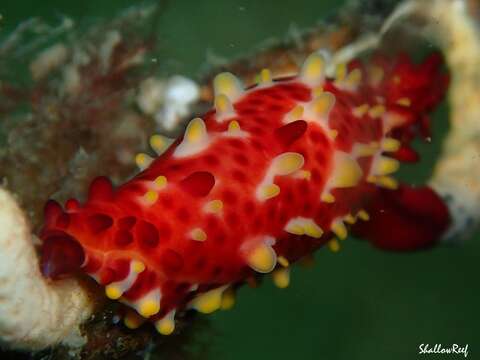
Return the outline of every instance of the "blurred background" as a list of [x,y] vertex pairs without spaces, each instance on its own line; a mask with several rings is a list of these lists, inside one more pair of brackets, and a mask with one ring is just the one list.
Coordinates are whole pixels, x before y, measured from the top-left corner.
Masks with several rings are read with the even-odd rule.
[[[207,359],[243,360],[248,359],[370,359],[377,359],[454,358],[444,355],[418,355],[420,344],[469,344],[469,358],[479,358],[480,337],[478,333],[480,295],[478,263],[480,251],[480,234],[477,233],[459,246],[443,246],[424,252],[401,254],[380,251],[361,241],[351,238],[342,243],[341,251],[335,254],[324,248],[315,254],[315,264],[309,268],[294,267],[290,288],[276,289],[267,277],[259,288],[242,287],[233,310],[208,315],[213,330],[199,335],[201,343],[208,345]],[[230,58],[247,54],[273,38],[280,39],[291,36],[333,16],[345,1],[335,0],[284,0],[280,1],[232,0],[210,0],[206,1],[170,1],[165,7],[158,23],[158,40],[163,58],[159,71],[165,74],[177,73],[194,77],[205,68],[206,59]],[[38,15],[54,25],[65,15],[84,25],[107,19],[117,12],[139,2],[124,0],[87,0],[79,1],[45,0],[41,1],[7,0],[0,3],[0,38],[11,31],[23,21]],[[430,165],[440,148],[442,136],[447,129],[448,106],[444,105],[436,113],[432,147],[425,146],[424,155]],[[421,183],[431,171],[429,164],[411,167],[405,166],[400,176],[414,183]]]

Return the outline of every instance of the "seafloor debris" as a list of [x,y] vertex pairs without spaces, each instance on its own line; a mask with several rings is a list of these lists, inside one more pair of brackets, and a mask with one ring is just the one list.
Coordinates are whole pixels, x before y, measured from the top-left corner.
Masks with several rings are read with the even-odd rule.
[[[42,45],[48,42],[36,41],[37,50],[42,50],[39,57],[31,56],[32,46],[23,47],[23,33],[39,23],[37,19],[25,23],[0,46],[0,78],[0,97],[1,130],[0,175],[3,183],[18,199],[34,226],[38,226],[44,201],[52,194],[63,203],[67,196],[84,197],[87,185],[100,169],[117,183],[132,174],[134,154],[146,148],[148,136],[158,127],[154,116],[162,113],[162,90],[152,99],[153,103],[145,112],[138,110],[137,96],[141,82],[156,75],[151,66],[142,62],[148,52],[157,51],[150,35],[154,30],[152,18],[160,16],[153,7],[137,7],[109,23],[95,26],[82,34],[67,20],[49,34],[69,34],[47,50]],[[478,32],[472,17],[477,15],[474,1],[460,0],[435,0],[430,10],[423,1],[408,1],[399,15],[389,19],[388,25],[405,23],[412,19],[422,19],[422,25],[435,24],[431,30],[443,39],[444,51],[452,76],[452,129],[445,155],[441,158],[432,184],[442,192],[450,194],[455,204],[469,204],[454,224],[474,224],[478,218],[480,201],[470,202],[470,191],[463,198],[465,183],[476,194],[478,177],[472,170],[471,162],[477,159],[478,147],[472,134],[477,134],[478,88]],[[238,74],[247,83],[253,83],[260,69],[270,67],[274,76],[297,72],[299,61],[309,52],[325,46],[332,52],[355,41],[355,45],[340,54],[355,54],[380,43],[381,36],[359,38],[370,30],[376,31],[392,9],[391,2],[380,11],[378,7],[367,5],[379,2],[362,1],[360,5],[365,13],[349,6],[335,22],[313,30],[238,61],[221,66]],[[31,350],[57,342],[61,337],[46,339],[41,331],[50,331],[45,324],[71,324],[71,334],[84,334],[87,342],[76,354],[85,358],[119,358],[151,344],[152,332],[144,328],[134,335],[114,323],[111,307],[96,315],[94,319],[78,328],[90,310],[91,302],[81,312],[63,313],[78,321],[47,318],[57,312],[42,313],[45,321],[31,324],[37,337],[23,344],[11,329],[15,324],[5,321],[5,314],[0,312],[0,333],[4,344]],[[13,82],[9,72],[9,61],[21,63],[21,59],[30,59],[28,64],[36,81],[29,85]],[[1,219],[1,223],[15,223],[26,229],[23,218],[11,196],[2,192],[9,216]],[[24,264],[36,267],[33,249],[23,241],[14,241],[12,252],[25,250]],[[163,353],[170,345],[174,347],[185,343],[189,331],[185,330],[169,340],[157,340]],[[13,270],[5,261],[0,274],[12,274],[11,281],[28,284],[32,277]],[[13,294],[0,289],[2,296],[0,311],[16,305],[21,293]],[[199,94],[204,101],[211,101],[210,77],[206,76]],[[39,285],[38,290],[50,292],[46,298],[56,297],[56,287]],[[180,327],[189,330],[192,319],[180,320]],[[73,354],[56,349],[58,358],[67,358]],[[38,300],[42,293],[32,297],[36,287],[29,289],[30,301]],[[465,225],[459,225],[455,234],[465,230]],[[21,238],[26,241],[31,237],[22,232]],[[10,242],[11,235],[0,240]],[[404,27],[404,32],[409,33],[409,25]],[[169,80],[158,79],[164,85]],[[65,335],[69,329],[60,328]],[[192,100],[197,96],[192,89]],[[187,112],[184,106],[180,114]],[[462,145],[467,139],[469,146]]]

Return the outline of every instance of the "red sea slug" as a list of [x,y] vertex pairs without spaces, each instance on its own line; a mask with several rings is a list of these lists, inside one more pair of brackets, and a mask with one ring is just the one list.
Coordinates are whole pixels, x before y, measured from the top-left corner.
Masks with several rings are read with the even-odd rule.
[[[409,144],[416,133],[425,134],[428,130],[427,112],[440,101],[447,87],[448,77],[440,72],[441,62],[438,55],[431,55],[422,65],[414,65],[404,56],[390,62],[378,59],[366,66],[355,60],[347,66],[339,66],[333,79],[325,75],[326,60],[317,52],[307,58],[298,76],[272,80],[269,70],[261,71],[258,85],[245,90],[238,79],[229,73],[221,73],[214,79],[215,109],[190,122],[183,136],[171,144],[159,135],[151,137],[151,145],[158,155],[155,159],[141,153],[136,160],[142,170],[136,177],[115,189],[105,176],[93,180],[85,205],[73,199],[66,202],[65,208],[50,200],[45,207],[45,224],[41,232],[43,243],[41,270],[46,277],[57,278],[80,271],[89,275],[104,287],[108,297],[122,301],[153,322],[160,333],[169,334],[174,330],[175,311],[192,308],[208,314],[231,301],[233,288],[256,273],[272,273],[275,283],[282,287],[287,285],[289,265],[327,243],[333,248],[338,247],[337,239],[346,239],[348,227],[380,248],[395,250],[412,250],[432,245],[447,227],[449,215],[441,199],[430,189],[399,185],[391,175],[399,166],[399,160],[412,161],[418,157]],[[133,314],[126,318],[127,326],[136,327],[139,323]]]

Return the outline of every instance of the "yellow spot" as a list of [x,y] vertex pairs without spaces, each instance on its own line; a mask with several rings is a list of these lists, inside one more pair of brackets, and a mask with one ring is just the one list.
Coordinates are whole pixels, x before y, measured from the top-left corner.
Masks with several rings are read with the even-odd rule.
[[351,157],[347,154],[342,152],[337,151],[335,154],[336,159],[334,160],[336,161],[332,186],[341,188],[350,187],[357,185],[361,178],[363,174],[363,172],[356,160]]
[[105,291],[106,294],[109,299],[116,300],[120,298],[123,294],[123,292],[119,287],[115,285],[110,284],[106,286]]
[[348,234],[347,229],[344,223],[340,220],[336,220],[332,223],[331,228],[331,230],[342,240],[346,239]]
[[160,311],[160,305],[158,301],[151,299],[145,299],[140,302],[139,307],[139,312],[143,317],[147,318],[156,314]]
[[360,69],[356,68],[350,72],[345,80],[346,85],[351,89],[353,90],[357,88],[360,83],[362,79],[362,73]]
[[272,276],[274,284],[279,288],[286,288],[289,286],[290,280],[290,270],[287,268],[278,268],[273,271]]
[[387,175],[391,174],[395,172],[399,169],[400,164],[398,160],[391,158],[382,156],[376,160],[375,167],[375,173],[378,175]]
[[192,239],[196,241],[204,241],[207,239],[207,235],[206,234],[203,230],[199,228],[196,228],[192,230],[191,235]]
[[379,176],[377,180],[377,185],[381,187],[389,189],[394,190],[398,188],[398,183],[394,178],[387,176]]
[[167,139],[167,138],[161,135],[153,135],[152,137],[151,135],[149,142],[151,147],[155,152],[157,155],[161,155],[166,149],[171,141],[171,139]]
[[242,86],[239,80],[233,74],[226,72],[217,75],[214,79],[214,89],[215,95],[224,94],[230,99],[234,100],[242,94],[243,92]]
[[330,193],[323,193],[321,197],[321,201],[325,202],[326,203],[334,203],[335,201],[335,197]]
[[140,153],[136,155],[135,160],[137,166],[142,170],[146,169],[153,161],[153,158],[148,155],[143,153]]
[[362,104],[362,105],[355,107],[352,111],[352,112],[355,117],[360,118],[364,116],[368,111],[369,109],[369,105],[367,104]]
[[355,144],[355,154],[360,157],[371,156],[373,156],[379,149],[378,144],[376,143],[371,143],[369,144]]
[[304,227],[296,222],[294,221],[288,223],[285,229],[285,231],[291,234],[296,235],[304,235],[305,233]]
[[229,123],[228,128],[228,132],[230,133],[238,131],[242,130],[241,129],[239,124],[238,121],[234,120],[233,120]]
[[377,86],[383,81],[384,75],[384,71],[381,67],[377,66],[371,66],[368,72],[369,82],[371,86]]
[[304,107],[300,105],[297,105],[289,112],[287,116],[288,122],[292,122],[298,120],[302,118],[304,111]]
[[185,139],[189,142],[193,143],[197,143],[199,142],[206,137],[206,127],[204,121],[200,118],[193,118],[195,119],[191,120],[186,129],[185,135]]
[[318,53],[313,53],[307,57],[301,71],[301,78],[308,83],[315,83],[323,80],[324,76],[325,68],[325,60],[323,56]]
[[213,200],[207,203],[205,207],[205,210],[208,212],[215,213],[219,213],[222,211],[223,207],[223,203],[222,201],[217,199],[218,200]]
[[347,74],[347,67],[346,63],[342,63],[336,66],[335,75],[336,81],[342,81],[346,78]]
[[332,140],[336,139],[336,138],[338,135],[338,131],[334,129],[329,129],[328,132],[328,134]]
[[323,234],[323,230],[312,220],[309,221],[308,220],[304,226],[305,234],[311,237],[316,238],[320,238]]
[[328,246],[331,251],[334,252],[338,252],[340,249],[340,245],[337,239],[333,238],[328,242]]
[[144,196],[145,201],[146,201],[150,204],[155,204],[158,198],[158,193],[155,191],[150,190],[146,192]]
[[277,156],[274,160],[274,170],[276,175],[280,175],[282,176],[291,174],[300,169],[304,164],[304,158],[301,154],[293,152],[287,152]]
[[162,176],[158,176],[154,181],[154,184],[157,189],[159,190],[164,188],[167,184],[167,179],[166,177],[161,175]]
[[277,260],[280,265],[284,267],[288,267],[289,265],[289,260],[282,256],[279,256]]
[[323,92],[323,93],[312,101],[311,107],[313,111],[318,115],[316,116],[325,117],[329,114],[329,113],[333,106],[335,102],[335,97],[332,93],[328,92]]
[[349,224],[355,224],[356,222],[356,218],[351,214],[347,214],[344,218],[345,222]]
[[372,118],[378,118],[384,115],[386,111],[386,109],[384,105],[374,105],[369,111],[369,116]]
[[229,288],[223,292],[222,296],[221,305],[221,309],[224,310],[228,310],[232,308],[235,304],[235,291],[233,288]]
[[393,79],[394,84],[398,85],[401,81],[400,77],[397,75],[398,76],[394,76]]
[[314,98],[320,96],[324,91],[323,87],[317,87],[313,89],[312,93]]
[[214,105],[217,112],[223,114],[233,111],[233,108],[231,103],[228,97],[224,94],[220,94],[215,97],[214,101]]
[[405,106],[407,107],[411,105],[411,100],[409,98],[403,97],[405,98],[401,98],[396,101],[397,104],[400,105]]
[[394,152],[398,150],[400,148],[401,144],[399,140],[392,138],[385,138],[382,142],[382,150],[389,152]]
[[311,178],[311,172],[307,170],[300,170],[295,173],[295,177],[301,179],[310,180]]
[[143,262],[137,260],[133,260],[131,264],[131,267],[134,272],[138,274],[143,272],[145,270],[145,266]]
[[202,313],[207,314],[211,313],[217,310],[221,307],[222,299],[222,294],[225,288],[226,287],[217,288],[200,294],[192,300],[191,304],[193,308]]
[[256,271],[262,273],[267,273],[272,271],[276,264],[276,254],[272,247],[268,245],[262,243],[255,248],[247,257],[247,262],[250,267]]
[[361,210],[357,213],[357,217],[364,221],[366,221],[370,220],[370,217],[368,213],[363,209]]
[[175,328],[175,320],[167,316],[155,322],[155,326],[158,332],[163,335],[168,335],[172,334]]
[[262,199],[266,200],[274,197],[278,196],[280,192],[280,188],[278,185],[274,184],[269,184],[271,185],[266,185],[262,187],[261,191],[261,195]]
[[262,69],[260,73],[260,83],[263,84],[268,84],[272,82],[272,75],[269,69]]
[[129,311],[126,315],[123,320],[126,327],[130,329],[136,329],[138,328],[144,323],[145,319],[137,314],[137,313],[133,311]]

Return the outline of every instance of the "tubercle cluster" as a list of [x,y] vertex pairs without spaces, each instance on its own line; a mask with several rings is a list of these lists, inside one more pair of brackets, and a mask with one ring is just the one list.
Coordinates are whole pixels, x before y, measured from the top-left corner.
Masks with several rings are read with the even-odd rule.
[[44,227],[41,233],[43,248],[42,271],[46,276],[56,278],[79,270],[89,275],[105,288],[106,295],[133,308],[125,317],[126,326],[133,328],[140,326],[144,319],[150,319],[162,335],[175,331],[175,312],[190,308],[206,313],[233,306],[236,286],[258,273],[271,273],[275,284],[280,287],[289,286],[289,265],[326,244],[335,252],[347,236],[349,227],[359,221],[370,221],[368,207],[381,189],[394,190],[399,186],[391,175],[399,168],[399,160],[409,161],[414,156],[409,146],[412,136],[412,124],[438,101],[441,94],[415,97],[417,79],[418,73],[400,60],[396,65],[380,62],[365,66],[357,62],[338,66],[334,79],[326,76],[327,61],[319,52],[307,58],[298,76],[273,80],[269,70],[262,70],[257,85],[247,89],[230,73],[219,74],[214,81],[214,109],[189,123],[182,138],[174,140],[155,134],[150,143],[158,158],[140,153],[135,160],[142,171],[134,178],[115,189],[106,177],[97,178],[92,184],[85,205],[71,199],[65,205],[65,209],[52,200],[46,206]]

